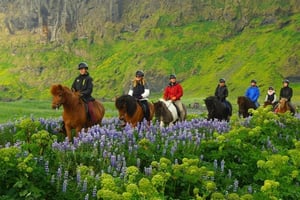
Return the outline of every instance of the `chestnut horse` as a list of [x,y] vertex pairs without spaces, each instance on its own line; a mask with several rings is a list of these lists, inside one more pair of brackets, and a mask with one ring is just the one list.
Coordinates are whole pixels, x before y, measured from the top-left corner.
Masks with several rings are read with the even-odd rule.
[[275,113],[284,113],[288,111],[292,113],[293,116],[295,113],[295,108],[290,104],[286,98],[281,98],[276,106],[274,110]]
[[248,110],[251,108],[253,109],[257,109],[256,108],[255,104],[247,97],[245,96],[240,96],[237,98],[238,110],[239,117],[243,116],[244,118],[249,117],[250,114]]
[[78,133],[83,129],[81,128],[86,128],[96,124],[101,124],[103,118],[105,113],[105,109],[101,102],[97,101],[98,100],[93,101],[93,112],[95,120],[97,121],[93,122],[88,118],[87,113],[87,107],[84,102],[80,97],[79,92],[73,92],[67,87],[60,84],[56,85],[52,85],[51,89],[51,93],[53,97],[52,104],[52,109],[58,109],[62,104],[63,108],[63,112],[62,115],[68,139],[71,140],[71,133],[72,129],[76,129],[76,137],[78,137]]
[[[126,123],[130,124],[132,127],[136,127],[138,123],[142,121],[144,118],[144,112],[141,103],[138,102],[133,96],[127,95],[123,95],[119,97],[118,97],[115,102],[115,106],[118,110],[119,114],[119,119],[125,123],[121,125],[124,126],[126,125]],[[148,121],[149,125],[153,117],[154,113],[154,107],[152,103],[148,102],[149,112],[150,110],[150,115]]]

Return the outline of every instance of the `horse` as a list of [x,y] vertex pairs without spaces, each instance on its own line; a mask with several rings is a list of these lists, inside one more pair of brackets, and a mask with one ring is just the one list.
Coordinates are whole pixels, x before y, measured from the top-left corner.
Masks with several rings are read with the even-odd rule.
[[238,107],[238,111],[239,117],[243,116],[243,118],[249,117],[250,115],[249,111],[247,110],[251,109],[249,108],[256,109],[256,107],[255,105],[248,97],[244,96],[238,96],[237,101]]
[[204,100],[206,107],[208,111],[208,120],[218,119],[219,121],[224,120],[229,121],[232,114],[232,107],[230,102],[228,101],[227,100],[228,104],[229,108],[228,108],[215,96],[210,96],[205,99]]
[[102,103],[97,100],[93,101],[93,112],[95,120],[93,123],[90,119],[87,114],[87,106],[85,102],[80,98],[80,92],[74,92],[67,87],[60,84],[51,86],[51,93],[53,97],[52,104],[52,109],[57,109],[61,106],[63,106],[63,111],[62,115],[64,123],[66,133],[69,140],[71,140],[71,133],[72,129],[76,129],[76,137],[78,137],[78,133],[84,128],[87,128],[98,123],[100,126],[105,113],[105,109]]
[[292,115],[295,115],[295,111],[296,112],[294,107],[289,103],[287,98],[281,98],[276,106],[274,110],[275,113],[284,113],[288,111],[292,113]]
[[[174,103],[170,100],[167,101],[163,99],[159,99],[159,101],[152,103],[154,104],[155,112],[155,118],[160,122],[160,126],[163,127],[163,126],[173,124],[179,120],[180,120],[179,113]],[[182,120],[185,120],[186,118],[187,113],[186,106],[183,104],[182,103],[184,111],[184,116],[181,117]]]
[[[132,127],[136,127],[138,123],[142,121],[144,118],[144,113],[143,108],[141,104],[136,98],[130,95],[126,94],[116,98],[115,105],[115,106],[118,110],[119,114],[119,119],[125,123],[120,126],[125,126],[126,124],[127,123],[131,125]],[[148,102],[149,111],[150,111],[149,119],[147,119],[149,125],[153,117],[154,113],[154,105],[150,102]]]

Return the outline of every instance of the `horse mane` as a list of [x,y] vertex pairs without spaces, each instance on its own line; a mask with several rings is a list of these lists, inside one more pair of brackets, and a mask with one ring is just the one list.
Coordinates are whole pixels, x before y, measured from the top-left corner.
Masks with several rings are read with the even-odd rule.
[[216,103],[218,100],[216,96],[210,96],[208,97],[204,100],[206,105],[208,109],[212,109],[215,105],[216,107]]
[[[78,99],[79,104],[82,101],[80,97],[80,93],[79,91],[75,92],[74,92],[69,88],[66,86],[60,85],[62,84],[56,84],[58,85],[53,85],[52,84],[51,89],[50,91],[53,96],[61,95],[73,97],[77,97],[79,98],[75,98],[73,99]],[[66,94],[68,95],[63,95]]]
[[129,95],[125,94],[127,95],[123,95],[117,98],[115,104],[118,110],[120,110],[124,108],[124,106],[125,106],[127,114],[131,117],[133,116],[137,108],[137,100],[133,97]]
[[280,110],[284,110],[284,113],[285,111],[290,109],[287,103],[289,101],[285,98],[281,98],[279,101],[278,107]]
[[164,118],[161,120],[165,123],[169,123],[175,120],[173,115],[169,109],[168,107],[169,105],[167,104],[174,104],[170,101],[167,101],[161,98],[162,99],[158,99],[160,100],[154,103],[155,111],[155,117],[159,119],[160,117]]
[[166,101],[163,99],[159,99],[159,101],[155,103],[154,102],[155,109],[155,113],[157,117],[159,117],[163,114],[162,113],[167,111],[168,109],[166,106]]

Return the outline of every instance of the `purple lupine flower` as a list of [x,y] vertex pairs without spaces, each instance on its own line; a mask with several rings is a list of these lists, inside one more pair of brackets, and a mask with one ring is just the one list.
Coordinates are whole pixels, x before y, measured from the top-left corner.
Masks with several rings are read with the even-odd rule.
[[48,176],[49,170],[49,161],[46,161],[45,164],[45,171]]
[[237,192],[239,184],[239,182],[236,178],[234,181],[234,185],[233,192]]
[[218,162],[215,158],[214,163],[214,169],[217,170],[218,166]]
[[89,194],[86,194],[84,200],[88,200],[89,198]]
[[80,170],[77,170],[76,177],[77,184],[79,185],[81,181],[81,174]]
[[224,172],[225,162],[223,158],[220,164],[221,170],[221,172]]
[[116,167],[116,156],[115,155],[111,155],[110,163],[112,167]]
[[64,180],[62,188],[62,192],[66,193],[65,192],[67,191],[67,187],[68,181],[66,180]]
[[95,185],[92,192],[92,197],[94,197],[94,199],[97,195],[97,186]]
[[82,192],[86,192],[87,188],[87,178],[85,178],[83,184],[82,188]]
[[60,180],[62,175],[61,167],[59,167],[57,171],[57,175],[59,181]]

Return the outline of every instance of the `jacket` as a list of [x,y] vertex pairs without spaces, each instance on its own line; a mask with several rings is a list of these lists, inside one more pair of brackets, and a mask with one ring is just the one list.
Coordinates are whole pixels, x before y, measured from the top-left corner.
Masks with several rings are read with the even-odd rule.
[[137,99],[144,100],[142,99],[147,99],[150,94],[150,89],[149,91],[148,86],[145,82],[145,84],[139,83],[137,83],[135,87],[132,84],[128,93],[128,94],[136,98]]
[[224,100],[225,102],[227,95],[228,97],[228,90],[226,85],[222,86],[222,87],[219,85],[218,85],[215,91],[215,96],[218,97],[219,100],[223,102]]
[[95,100],[94,99],[91,95],[93,91],[93,80],[89,75],[89,73],[87,73],[83,75],[80,74],[78,77],[76,77],[72,85],[72,90],[79,91],[81,95],[81,98],[86,102],[91,101]]
[[253,103],[257,102],[258,98],[259,98],[260,94],[259,88],[256,86],[252,86],[248,88],[245,95],[247,97],[253,102],[255,102]]
[[171,97],[176,97],[176,100],[180,100],[180,99],[183,95],[183,90],[180,84],[176,82],[173,84],[171,83],[165,88],[163,98],[166,100],[170,100],[173,98]]
[[293,97],[293,92],[292,87],[291,89],[288,85],[287,87],[282,87],[280,91],[280,98],[287,98],[289,102],[290,100],[291,102],[292,95]]

